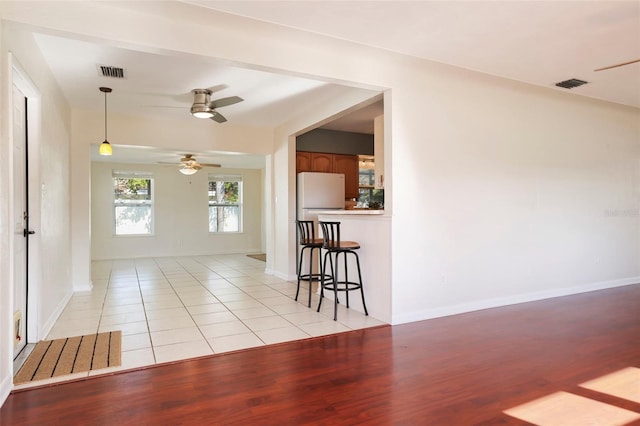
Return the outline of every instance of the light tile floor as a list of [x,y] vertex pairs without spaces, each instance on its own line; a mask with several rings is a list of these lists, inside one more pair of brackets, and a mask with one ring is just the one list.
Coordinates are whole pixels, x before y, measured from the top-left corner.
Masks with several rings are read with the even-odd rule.
[[316,312],[318,297],[314,293],[311,309],[306,306],[308,290],[302,289],[299,301],[295,301],[296,284],[264,273],[265,263],[241,254],[103,261],[92,262],[93,292],[74,294],[47,337],[51,339],[116,330],[122,330],[122,365],[119,367],[16,386],[20,388],[85,376],[106,373],[184,359],[381,325],[382,322],[339,304],[338,321],[333,321],[333,303],[323,303],[320,313]]

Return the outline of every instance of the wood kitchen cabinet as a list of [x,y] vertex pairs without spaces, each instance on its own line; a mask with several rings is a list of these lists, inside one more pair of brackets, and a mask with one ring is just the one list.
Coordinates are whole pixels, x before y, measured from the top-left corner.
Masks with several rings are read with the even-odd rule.
[[296,173],[307,172],[311,172],[312,170],[311,156],[311,152],[306,152],[298,151],[296,154]]
[[359,196],[358,189],[358,177],[359,179],[358,159],[358,155],[350,155],[326,153],[308,152],[298,151],[296,157],[296,173],[305,172],[339,173],[345,175],[345,199],[357,198]]
[[334,173],[334,154],[328,153],[324,153],[306,152],[298,151],[296,157],[296,173],[305,172],[315,172]]
[[351,199],[352,198],[358,198],[359,194],[359,173],[358,156],[352,155],[348,155],[334,154],[333,165],[333,173],[340,173],[345,175],[345,198]]
[[312,171],[315,172],[334,173],[334,154],[326,153],[317,153],[313,152],[315,153],[311,153],[311,163]]

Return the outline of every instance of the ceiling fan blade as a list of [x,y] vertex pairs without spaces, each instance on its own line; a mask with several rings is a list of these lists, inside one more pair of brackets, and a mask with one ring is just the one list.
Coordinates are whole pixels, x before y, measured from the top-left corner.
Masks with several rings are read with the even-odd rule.
[[219,123],[223,123],[227,121],[227,119],[222,115],[216,111],[214,115],[211,118],[211,120],[213,120]]
[[200,166],[205,167],[221,167],[221,165],[220,164],[208,163],[199,163]]
[[213,86],[206,88],[213,93],[217,92],[228,88],[229,86],[225,84],[221,84]]
[[233,97],[229,97],[211,101],[210,106],[214,109],[221,107],[232,105],[243,101],[244,99],[241,98],[237,96],[231,96]]
[[595,72],[599,71],[606,70],[623,66],[635,63],[640,62],[640,59],[635,59],[637,60],[634,60],[622,63],[596,69],[594,70]]

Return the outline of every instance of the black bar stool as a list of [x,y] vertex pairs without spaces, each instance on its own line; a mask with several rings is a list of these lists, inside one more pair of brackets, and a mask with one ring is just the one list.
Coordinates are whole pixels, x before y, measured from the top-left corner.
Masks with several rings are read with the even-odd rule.
[[[322,248],[325,249],[324,259],[322,265],[322,270],[326,272],[326,263],[328,258],[331,272],[329,282],[325,282],[325,276],[322,277],[320,299],[317,310],[319,313],[324,293],[324,289],[333,291],[334,295],[334,322],[337,318],[338,292],[345,292],[346,296],[346,305],[349,309],[349,292],[360,289],[363,307],[366,315],[368,315],[365,300],[358,253],[354,251],[360,248],[359,243],[351,241],[342,241],[340,237],[340,222],[327,222],[321,221],[319,223],[322,229],[323,237],[323,244]],[[358,282],[349,281],[347,262],[347,254],[351,254],[355,256],[358,274]],[[344,280],[338,280],[338,263],[340,254],[343,254],[344,270]],[[335,270],[334,267],[334,257],[335,259]]]
[[[323,270],[321,267],[319,272],[313,272],[314,263],[313,260],[313,254],[314,250],[318,250],[318,258],[320,261],[321,255],[321,251],[323,244],[323,239],[316,238],[314,221],[310,220],[297,220],[299,239],[298,243],[301,247],[299,258],[299,262],[297,270],[297,288],[295,300],[297,301],[300,289],[300,280],[309,281],[309,292],[308,307],[311,307],[312,288],[312,284],[314,280],[320,283],[323,278]],[[309,249],[308,252],[309,273],[303,275],[302,266],[305,249]],[[327,276],[326,278],[331,278]]]

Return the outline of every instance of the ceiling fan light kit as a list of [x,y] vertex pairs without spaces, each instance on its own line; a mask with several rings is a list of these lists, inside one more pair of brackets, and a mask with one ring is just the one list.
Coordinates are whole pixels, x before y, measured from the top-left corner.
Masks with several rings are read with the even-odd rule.
[[191,113],[194,117],[199,118],[210,118],[214,115],[210,103],[210,96],[212,92],[207,89],[195,89],[192,91],[194,94],[194,102],[191,108]]
[[214,115],[211,111],[203,110],[199,110],[193,107],[191,109],[191,113],[194,117],[199,118],[210,118]]
[[179,169],[180,173],[184,174],[185,175],[192,175],[196,173],[199,169],[198,168],[187,165],[185,165]]
[[105,106],[104,111],[105,117],[104,121],[105,125],[105,138],[99,147],[99,154],[103,156],[111,156],[113,153],[112,147],[108,141],[107,136],[107,93],[111,93],[112,89],[107,87],[100,87],[99,90],[104,93],[105,102]]
[[190,111],[193,116],[197,118],[208,118],[222,124],[228,120],[215,109],[218,108],[234,104],[243,101],[243,99],[237,96],[233,96],[217,100],[211,101],[211,97],[212,91],[209,89],[195,89],[191,91],[194,95],[194,101],[191,107]]

